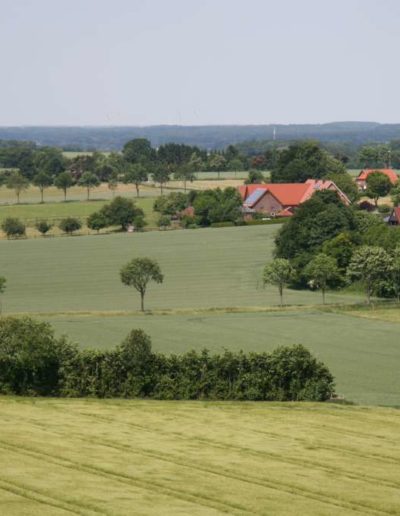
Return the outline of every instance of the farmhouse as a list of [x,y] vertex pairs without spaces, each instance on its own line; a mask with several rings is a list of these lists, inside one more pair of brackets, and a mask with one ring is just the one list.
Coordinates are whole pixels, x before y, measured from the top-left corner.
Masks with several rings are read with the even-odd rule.
[[367,186],[366,183],[367,178],[371,173],[378,172],[387,176],[390,180],[394,186],[398,181],[398,177],[396,173],[393,169],[387,168],[385,169],[365,169],[361,171],[356,179],[356,183],[360,191],[361,190],[365,190]]
[[330,180],[316,180],[310,179],[303,183],[289,183],[257,184],[243,185],[238,188],[243,201],[243,211],[245,218],[249,218],[255,213],[263,213],[267,215],[283,217],[289,217],[293,215],[294,211],[298,206],[312,197],[315,192],[323,190],[331,190],[336,191],[344,203],[349,205],[350,201],[346,195]]
[[391,225],[400,225],[400,206],[396,206],[398,207],[394,207],[389,217],[388,218],[388,223]]

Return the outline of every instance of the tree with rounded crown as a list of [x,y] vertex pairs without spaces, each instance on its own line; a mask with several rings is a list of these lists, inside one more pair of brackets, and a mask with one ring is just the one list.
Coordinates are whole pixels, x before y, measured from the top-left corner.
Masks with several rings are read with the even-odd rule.
[[325,293],[330,283],[340,278],[339,271],[337,264],[336,259],[323,253],[318,253],[305,268],[304,272],[306,277],[308,278],[310,287],[320,289],[322,293],[323,304],[325,304]]
[[33,184],[38,187],[41,195],[41,203],[44,203],[44,190],[49,187],[53,184],[53,181],[51,177],[43,171],[41,171],[36,175],[34,176],[33,180]]
[[139,292],[141,301],[141,311],[144,311],[144,299],[148,284],[148,283],[152,281],[156,283],[161,284],[164,278],[159,265],[156,261],[149,258],[136,258],[127,263],[120,271],[120,277],[123,284],[134,287]]
[[90,196],[90,190],[95,187],[100,185],[100,181],[97,175],[92,172],[87,171],[86,173],[85,171],[77,183],[81,186],[82,186],[86,187],[87,193],[87,200],[89,200]]
[[271,262],[266,265],[263,272],[263,284],[270,284],[278,287],[279,294],[280,298],[280,306],[283,306],[283,293],[284,287],[288,285],[292,280],[294,275],[294,271],[288,259],[278,258]]
[[58,175],[55,179],[54,184],[56,187],[64,192],[64,202],[66,202],[67,196],[67,190],[74,184],[74,180],[70,172],[62,172],[62,173]]
[[133,164],[128,164],[127,170],[124,176],[124,182],[134,184],[136,189],[136,196],[139,197],[139,189],[140,185],[148,179],[148,175],[146,167],[140,163],[135,163]]
[[380,197],[384,197],[388,195],[391,191],[392,185],[389,178],[385,175],[377,171],[369,174],[366,180],[367,189],[366,190],[366,194],[369,198],[373,199],[376,207],[378,206],[378,201]]

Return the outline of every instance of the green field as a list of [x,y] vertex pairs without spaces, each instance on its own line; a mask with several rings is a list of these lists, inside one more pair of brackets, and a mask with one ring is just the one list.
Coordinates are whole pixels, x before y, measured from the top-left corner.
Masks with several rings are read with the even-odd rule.
[[[292,306],[282,311],[276,305],[280,302],[275,288],[262,288],[261,277],[262,266],[271,258],[276,226],[255,226],[249,227],[190,230],[22,240],[0,242],[0,271],[7,279],[7,291],[2,297],[5,313],[30,313],[53,324],[58,334],[65,333],[82,346],[103,348],[115,346],[133,328],[142,328],[151,335],[156,351],[179,352],[206,347],[218,352],[224,348],[251,351],[269,350],[284,344],[304,344],[329,366],[337,380],[337,392],[348,399],[362,403],[400,406],[400,377],[397,372],[400,356],[399,322],[359,317],[359,311],[343,311],[340,306],[330,312],[322,308],[320,294],[308,291],[286,291],[285,301]],[[134,256],[149,256],[158,260],[165,275],[165,282],[161,285],[151,285],[146,298],[146,307],[152,311],[144,315],[138,313],[139,299],[137,292],[122,285],[119,278],[119,268]],[[331,303],[351,303],[361,301],[359,295],[329,292],[326,299]]]
[[[90,214],[98,210],[110,200],[93,200],[91,201],[83,201],[59,202],[39,204],[25,204],[0,206],[0,224],[6,217],[16,217],[20,219],[29,227],[33,227],[37,221],[44,219],[56,224],[64,217],[76,217],[82,220],[86,219]],[[138,199],[135,198],[136,205],[143,209],[147,223],[150,228],[156,226],[157,217],[157,213],[153,212],[154,197],[141,197]]]
[[297,515],[392,515],[400,513],[400,448],[398,443],[400,416],[397,410],[320,404],[166,402],[113,400],[57,400],[0,398],[0,447],[1,451],[0,492],[1,513],[8,516],[108,515],[191,515],[246,514]]

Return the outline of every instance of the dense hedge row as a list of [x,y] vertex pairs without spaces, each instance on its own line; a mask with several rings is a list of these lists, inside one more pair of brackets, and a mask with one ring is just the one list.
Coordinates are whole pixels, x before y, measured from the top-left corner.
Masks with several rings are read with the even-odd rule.
[[0,323],[0,393],[6,394],[79,397],[77,396],[172,399],[253,400],[309,400],[322,401],[331,397],[334,391],[333,377],[325,366],[319,362],[303,346],[281,347],[270,353],[234,353],[226,351],[219,355],[211,355],[206,349],[200,352],[190,351],[181,355],[165,355],[152,352],[150,338],[142,330],[133,330],[121,344],[111,351],[83,350],[61,338],[56,339],[50,325],[27,318],[1,318]]

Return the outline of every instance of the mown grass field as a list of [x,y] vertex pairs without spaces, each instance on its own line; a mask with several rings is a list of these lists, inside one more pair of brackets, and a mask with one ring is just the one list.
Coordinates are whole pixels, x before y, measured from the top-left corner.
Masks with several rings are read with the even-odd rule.
[[289,515],[390,515],[400,514],[400,447],[398,442],[400,416],[397,410],[320,404],[161,402],[114,400],[57,400],[0,398],[0,447],[1,451],[0,492],[1,513],[8,516],[55,516],[69,514],[85,515],[178,515],[258,514]]

